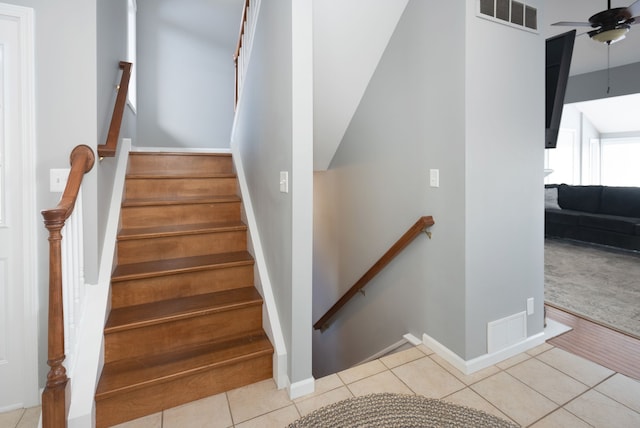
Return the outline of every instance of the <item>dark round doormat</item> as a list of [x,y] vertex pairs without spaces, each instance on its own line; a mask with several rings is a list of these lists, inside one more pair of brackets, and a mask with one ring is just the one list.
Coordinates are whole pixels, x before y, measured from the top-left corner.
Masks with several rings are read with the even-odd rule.
[[299,419],[288,426],[288,428],[349,428],[360,427],[365,428],[386,427],[443,427],[485,427],[510,428],[519,426],[482,411],[450,403],[440,400],[413,395],[382,393],[347,399],[319,409]]

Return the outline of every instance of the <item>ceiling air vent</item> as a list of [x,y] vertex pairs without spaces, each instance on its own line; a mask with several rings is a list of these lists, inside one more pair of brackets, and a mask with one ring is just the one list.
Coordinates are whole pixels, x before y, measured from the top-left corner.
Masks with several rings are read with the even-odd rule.
[[532,3],[526,1],[504,0],[479,0],[479,5],[478,16],[519,28],[536,31],[538,30],[538,25],[537,8],[526,3]]

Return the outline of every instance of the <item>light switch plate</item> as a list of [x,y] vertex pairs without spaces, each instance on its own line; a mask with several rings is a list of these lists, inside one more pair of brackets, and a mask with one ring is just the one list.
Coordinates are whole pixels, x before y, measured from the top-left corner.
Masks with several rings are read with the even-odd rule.
[[280,183],[279,181],[280,187],[280,192],[284,193],[288,193],[289,189],[288,176],[288,171],[280,171]]
[[430,169],[430,187],[439,187],[439,170],[437,169]]
[[50,169],[50,192],[57,192],[62,193],[65,189],[69,173],[71,169],[67,168],[65,169]]

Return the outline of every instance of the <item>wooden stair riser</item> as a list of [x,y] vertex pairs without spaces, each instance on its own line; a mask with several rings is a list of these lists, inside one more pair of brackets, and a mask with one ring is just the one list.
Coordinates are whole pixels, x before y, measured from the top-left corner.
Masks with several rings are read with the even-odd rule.
[[142,239],[118,241],[117,246],[117,259],[119,264],[125,264],[136,263],[154,260],[164,260],[192,256],[241,251],[247,248],[246,231],[231,231],[229,232],[209,233]]
[[187,197],[204,196],[233,195],[237,194],[237,180],[235,176],[220,178],[211,177],[201,178],[184,177],[174,178],[127,178],[125,186],[125,198],[129,199],[144,198],[162,198],[182,196]]
[[97,428],[107,427],[193,401],[267,379],[272,378],[272,353],[221,367],[217,367],[197,372],[169,382],[155,383],[145,388],[141,388],[130,392],[120,393],[114,397],[102,400],[96,399],[96,412]]
[[111,288],[112,309],[149,303],[233,289],[254,285],[254,265],[249,265],[228,267],[224,268],[159,276],[157,277],[113,282]]
[[189,346],[230,336],[254,331],[262,328],[262,311],[261,302],[259,304],[230,311],[225,311],[173,321],[111,333],[105,331],[105,363],[123,359],[148,356],[168,352]]
[[153,153],[131,152],[129,155],[127,172],[131,174],[164,172],[169,171],[173,173],[198,174],[229,174],[234,172],[232,157],[228,154],[191,155],[187,154]]
[[214,220],[222,222],[227,221],[240,221],[241,205],[239,201],[234,202],[195,204],[190,204],[159,206],[146,206],[124,207],[121,210],[121,227],[126,228],[136,228],[143,227],[164,226],[180,224],[193,224],[206,222]]

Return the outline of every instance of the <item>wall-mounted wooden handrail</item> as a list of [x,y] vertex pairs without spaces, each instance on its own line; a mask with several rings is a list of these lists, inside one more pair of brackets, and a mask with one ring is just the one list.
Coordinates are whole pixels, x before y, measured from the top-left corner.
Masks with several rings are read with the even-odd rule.
[[250,4],[250,0],[245,0],[241,20],[239,34],[235,52],[234,53],[233,58],[235,66],[235,86],[234,105],[237,105],[239,94],[239,76],[238,61],[242,47],[243,37],[245,33],[245,29],[248,16],[248,11]]
[[381,271],[406,247],[422,232],[435,223],[431,216],[423,216],[401,236],[378,261],[331,307],[314,325],[314,329],[324,330],[328,327],[329,321],[338,311],[372,279]]
[[123,61],[119,62],[119,66],[122,71],[121,81],[118,87],[118,91],[107,137],[105,144],[98,145],[98,154],[100,158],[107,157],[115,157],[120,130],[123,118],[129,84],[131,73],[132,63]]
[[65,189],[58,205],[52,209],[42,211],[45,226],[49,232],[49,294],[48,317],[48,359],[47,363],[50,367],[45,388],[42,397],[42,419],[44,428],[53,428],[66,427],[69,402],[68,378],[63,363],[65,359],[64,348],[64,327],[62,281],[61,231],[67,219],[72,214],[84,175],[91,170],[95,162],[95,156],[93,150],[85,145],[80,145],[74,148],[70,156],[70,162],[71,168]]

